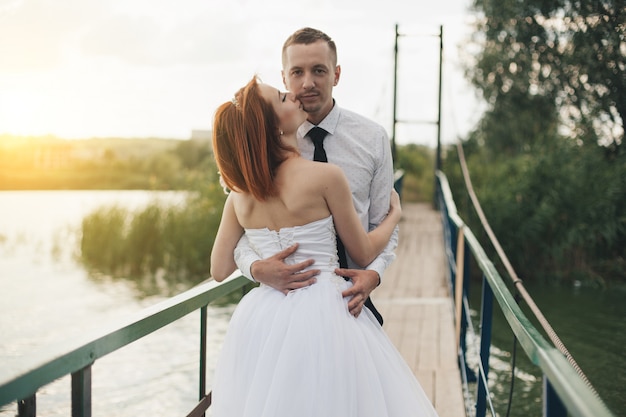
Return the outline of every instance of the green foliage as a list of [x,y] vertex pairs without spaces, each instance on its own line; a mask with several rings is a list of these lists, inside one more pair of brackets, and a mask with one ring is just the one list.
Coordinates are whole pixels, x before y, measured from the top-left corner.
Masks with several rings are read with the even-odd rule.
[[519,1],[513,0],[473,0],[474,9],[483,15],[478,19],[475,41],[479,46],[479,52],[468,66],[468,75],[494,109],[504,102],[507,95],[527,100],[539,95],[556,107],[560,115],[569,115],[571,137],[600,143],[616,148],[623,142],[623,126],[626,115],[626,52],[624,48],[626,29],[626,10],[623,0],[580,2],[565,0],[550,1],[538,0]]
[[554,104],[542,96],[530,95],[524,92],[511,90],[505,95],[501,95],[496,98],[494,107],[484,114],[477,127],[470,135],[469,142],[476,142],[476,146],[483,147],[496,158],[509,157],[529,152],[533,148],[541,147],[550,142],[556,137],[557,129],[557,112]]
[[209,277],[210,265],[210,256],[221,217],[225,196],[217,178],[213,177],[212,182],[206,184],[204,188],[199,190],[188,200],[186,205],[170,211],[164,229],[166,251],[168,255],[169,271],[176,271],[188,278],[196,279]]
[[144,271],[152,274],[156,273],[158,269],[164,265],[164,228],[169,216],[165,215],[168,211],[157,204],[152,204],[133,216],[123,246],[127,247],[128,263],[130,270],[130,274],[133,276],[141,275]]
[[210,147],[205,143],[197,141],[181,141],[174,150],[173,152],[179,159],[183,167],[189,170],[197,169],[202,165],[205,160],[211,157]]
[[120,268],[127,261],[125,240],[126,226],[128,214],[127,211],[118,207],[104,207],[97,210],[82,220],[80,248],[81,258],[87,266],[106,271],[117,272]]
[[[474,39],[478,47],[474,62],[468,62],[467,74],[490,106],[463,146],[476,193],[493,230],[519,275],[524,279],[550,281],[579,280],[600,285],[617,282],[626,283],[626,158],[621,149],[626,115],[626,53],[624,40],[626,16],[623,0],[611,0],[602,2],[487,0],[473,0],[474,9],[480,14]],[[460,211],[487,249],[491,248],[470,205],[458,165],[447,161],[445,166]]]
[[[556,141],[554,148],[503,159],[492,159],[485,164],[487,152],[474,152],[466,157],[475,191],[491,227],[518,274],[525,280],[551,281],[578,280],[603,286],[609,282],[626,284],[626,157],[622,154],[607,163],[604,149],[594,146],[587,149],[568,141]],[[470,206],[458,165],[447,172],[459,211],[475,233],[483,229]],[[478,235],[487,250],[492,247],[485,236]],[[498,258],[494,250],[493,259]]]
[[402,197],[403,201],[412,202],[429,202],[433,200],[434,186],[434,163],[435,155],[432,149],[424,146],[413,144],[398,146],[397,153],[396,168],[404,170],[404,176],[402,190]]
[[189,180],[193,185],[184,203],[177,205],[168,205],[157,200],[135,213],[116,207],[100,208],[86,217],[82,223],[80,260],[97,276],[107,276],[117,279],[128,279],[134,282],[144,295],[158,293],[172,294],[207,279],[210,272],[210,255],[221,216],[225,195],[218,181],[216,168],[212,159],[204,159],[195,175],[190,175]]

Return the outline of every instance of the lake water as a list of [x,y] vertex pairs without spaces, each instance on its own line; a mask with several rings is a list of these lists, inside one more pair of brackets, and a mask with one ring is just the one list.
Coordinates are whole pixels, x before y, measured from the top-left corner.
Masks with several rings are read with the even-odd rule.
[[[177,204],[184,200],[184,193],[132,191],[29,191],[25,192],[0,192],[0,379],[14,371],[20,361],[57,343],[62,343],[84,333],[112,325],[149,306],[163,300],[164,296],[145,297],[130,281],[91,277],[76,260],[78,230],[83,217],[100,206],[116,204],[134,211],[157,199],[161,202]],[[96,362],[93,368],[93,415],[116,417],[147,415],[160,416],[184,415],[196,405],[198,390],[199,314],[192,314]],[[38,416],[71,416],[70,378],[66,377],[41,389],[37,396]],[[216,353],[221,344],[233,306],[208,308],[208,369],[209,387]],[[15,416],[15,403],[0,407],[0,417]]]
[[[616,416],[626,417],[626,304],[623,299],[626,295],[623,289],[612,291],[573,287],[544,285],[524,283],[528,292],[594,388]],[[500,310],[494,304],[493,327],[489,379],[490,389],[494,397],[494,405],[499,416],[506,416],[511,380],[511,367],[513,347],[513,334]],[[510,417],[541,416],[542,376],[526,356],[521,347],[517,342],[515,378]],[[549,339],[524,302],[520,300],[520,308],[550,344]],[[478,283],[471,283],[475,288],[471,293],[471,305],[480,308],[480,288]],[[477,353],[479,341],[473,341],[468,337],[468,345],[476,347],[467,351]],[[478,332],[479,312],[472,310],[474,326]]]
[[[14,370],[21,361],[58,343],[62,343],[86,332],[112,325],[145,308],[163,300],[166,296],[154,295],[148,297],[130,281],[91,277],[76,260],[80,223],[85,215],[102,206],[116,204],[129,209],[138,209],[155,200],[176,205],[184,201],[184,193],[133,191],[29,191],[25,192],[0,192],[0,379]],[[93,368],[93,415],[110,417],[161,416],[184,416],[196,405],[198,388],[199,314],[194,313],[157,332],[96,362]],[[626,417],[626,305],[623,293],[573,288],[543,287],[526,284],[528,290],[588,377],[617,416]],[[495,314],[490,383],[495,396],[498,415],[505,416],[510,378],[512,336],[500,314]],[[512,416],[541,416],[538,399],[541,391],[541,377],[528,362],[519,347]],[[41,389],[37,396],[38,416],[71,416],[70,377],[65,377]],[[234,305],[208,307],[208,384],[210,388],[215,360]],[[0,407],[0,417],[14,417],[17,408],[14,403]],[[474,296],[474,305],[479,306],[481,301]]]

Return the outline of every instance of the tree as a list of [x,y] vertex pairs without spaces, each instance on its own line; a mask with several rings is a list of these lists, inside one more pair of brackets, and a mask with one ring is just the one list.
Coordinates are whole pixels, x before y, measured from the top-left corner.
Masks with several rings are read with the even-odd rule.
[[481,44],[480,51],[468,71],[471,80],[482,92],[488,103],[494,108],[510,94],[520,98],[544,97],[554,104],[554,109],[562,116],[569,135],[580,143],[599,143],[617,151],[623,141],[626,116],[626,1],[620,0],[474,0],[473,6],[480,15],[475,40]]
[[544,147],[557,137],[557,123],[558,115],[554,103],[544,96],[532,95],[513,86],[507,94],[497,96],[492,109],[484,114],[475,130],[471,132],[467,142],[470,146],[474,145],[483,149],[483,154],[491,159],[498,159],[504,157],[513,157],[517,155],[528,153],[535,148]]
[[[626,114],[626,0],[472,0],[479,17],[474,39],[478,44],[473,62],[468,62],[467,75],[482,94],[489,107],[463,147],[476,193],[495,233],[517,271],[527,278],[577,280],[604,285],[610,282],[624,283],[626,228],[626,154],[620,151],[623,143]],[[459,208],[475,231],[482,228],[472,220],[472,211],[464,202],[459,172],[448,171]]]

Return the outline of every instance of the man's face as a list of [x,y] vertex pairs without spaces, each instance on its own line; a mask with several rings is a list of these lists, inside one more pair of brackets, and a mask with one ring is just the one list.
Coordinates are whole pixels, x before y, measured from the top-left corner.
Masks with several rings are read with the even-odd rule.
[[302,104],[304,109],[308,114],[308,120],[312,123],[317,124],[329,113],[333,106],[332,90],[339,80],[340,74],[340,66],[336,65],[333,55],[327,43],[322,40],[311,44],[295,44],[288,47],[285,52],[284,65],[282,72],[283,81],[286,88],[295,95]]

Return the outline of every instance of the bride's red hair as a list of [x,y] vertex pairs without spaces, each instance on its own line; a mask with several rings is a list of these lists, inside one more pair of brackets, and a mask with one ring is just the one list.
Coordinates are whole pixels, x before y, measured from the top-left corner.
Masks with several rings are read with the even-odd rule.
[[278,118],[270,104],[266,102],[260,94],[257,77],[253,77],[251,81],[237,92],[234,99],[223,104],[217,109],[214,117],[212,142],[214,155],[223,180],[231,190],[239,192],[249,192],[259,201],[278,194],[274,182],[275,170],[286,158],[286,151],[294,151],[291,147],[283,144],[280,138],[278,123]]

